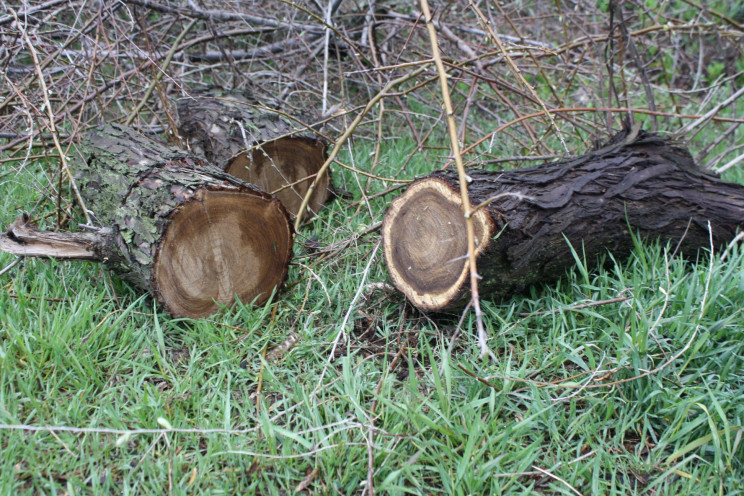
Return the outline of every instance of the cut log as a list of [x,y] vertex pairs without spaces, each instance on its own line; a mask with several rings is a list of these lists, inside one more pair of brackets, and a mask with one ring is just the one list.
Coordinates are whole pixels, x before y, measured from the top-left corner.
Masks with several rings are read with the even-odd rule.
[[[179,133],[189,141],[192,151],[231,174],[278,196],[292,216],[296,217],[304,197],[327,156],[325,141],[301,126],[236,94],[223,98],[204,96],[183,98],[178,101]],[[324,173],[311,197],[308,208],[314,215],[331,196],[330,174]]]
[[[610,145],[577,158],[509,171],[469,170],[468,193],[474,209],[480,205],[472,216],[475,228],[480,295],[495,298],[507,297],[534,284],[556,280],[575,264],[571,246],[591,266],[595,266],[601,255],[609,251],[617,258],[628,256],[633,248],[633,233],[644,239],[659,239],[692,254],[698,249],[709,247],[709,222],[714,244],[718,246],[731,241],[744,226],[744,186],[723,181],[696,166],[688,151],[658,136],[641,132],[636,136],[617,135]],[[461,307],[470,297],[465,223],[456,171],[448,169],[425,177],[415,182],[389,205],[382,226],[384,255],[390,277],[395,285],[417,308],[427,311],[440,311]]]
[[20,218],[0,240],[0,249],[21,255],[102,261],[125,280],[151,292],[167,311],[176,316],[199,317],[215,313],[221,305],[230,305],[236,301],[264,303],[285,277],[292,250],[293,234],[288,214],[277,198],[191,156],[186,152],[168,147],[122,126],[110,125],[88,134],[81,147],[84,160],[75,164],[76,180],[89,212],[103,228],[94,233],[45,233],[30,226],[25,218]]

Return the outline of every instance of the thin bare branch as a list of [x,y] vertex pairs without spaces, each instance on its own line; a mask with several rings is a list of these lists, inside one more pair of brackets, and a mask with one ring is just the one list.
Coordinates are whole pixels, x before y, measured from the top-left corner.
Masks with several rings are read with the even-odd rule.
[[467,188],[468,179],[463,162],[458,139],[458,135],[446,72],[440,54],[436,29],[433,23],[429,5],[427,0],[419,0],[423,12],[430,40],[432,56],[438,71],[441,88],[441,94],[445,108],[450,145],[453,156],[457,169],[463,213],[467,236],[467,253],[470,278],[470,285],[472,306],[475,312],[479,346],[481,350],[481,358],[491,353],[488,344],[488,339],[483,322],[478,290],[478,280],[474,225],[472,217],[472,210]]

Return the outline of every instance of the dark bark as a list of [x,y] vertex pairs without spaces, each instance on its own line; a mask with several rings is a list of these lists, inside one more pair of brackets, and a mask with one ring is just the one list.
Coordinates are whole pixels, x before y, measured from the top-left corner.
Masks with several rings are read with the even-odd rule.
[[0,248],[15,254],[101,261],[127,281],[151,292],[172,315],[196,317],[214,313],[221,304],[232,304],[237,297],[243,301],[265,301],[285,277],[292,247],[292,231],[287,212],[275,197],[193,157],[184,151],[168,147],[122,126],[113,125],[88,133],[81,147],[84,160],[74,164],[75,177],[89,213],[102,228],[98,233],[46,233],[36,230],[24,219],[19,219],[0,241]]
[[[575,264],[571,246],[593,267],[608,250],[617,258],[627,257],[633,249],[632,232],[644,239],[659,239],[689,254],[710,246],[710,232],[716,247],[730,242],[744,226],[744,186],[724,181],[697,167],[687,150],[656,135],[641,132],[637,137],[618,135],[609,146],[572,159],[509,171],[470,170],[469,197],[474,207],[486,203],[473,215],[478,246],[479,293],[494,298],[507,297],[536,283],[556,280]],[[467,251],[464,221],[456,171],[446,170],[426,177],[412,184],[405,193],[393,201],[383,221],[384,252],[389,273],[394,283],[420,309],[438,311],[463,304],[469,296],[465,256]]]
[[[276,194],[294,218],[305,195],[317,173],[327,158],[326,143],[305,127],[236,93],[230,93],[224,97],[198,96],[183,98],[178,101],[179,131],[188,141],[193,152],[228,172],[265,190]],[[330,175],[324,174],[312,196],[308,208],[315,214],[331,196]]]

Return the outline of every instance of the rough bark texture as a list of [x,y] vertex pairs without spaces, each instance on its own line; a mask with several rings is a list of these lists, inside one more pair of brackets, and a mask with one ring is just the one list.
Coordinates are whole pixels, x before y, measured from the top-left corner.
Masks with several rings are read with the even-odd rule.
[[[569,244],[590,264],[596,264],[600,255],[609,251],[617,258],[629,255],[633,247],[631,231],[646,239],[660,239],[675,245],[681,241],[681,250],[690,253],[710,245],[708,223],[716,246],[729,242],[744,225],[744,186],[723,181],[696,166],[688,151],[658,136],[641,132],[637,137],[618,135],[610,145],[573,159],[509,171],[470,170],[469,196],[473,206],[485,203],[473,216],[478,248],[479,291],[482,296],[505,297],[537,283],[558,279],[575,263]],[[411,185],[404,194],[394,200],[386,213],[382,228],[385,258],[390,276],[397,287],[421,310],[440,311],[463,304],[469,296],[465,256],[467,252],[465,229],[456,171],[447,170],[424,177]]]
[[97,233],[70,234],[42,233],[20,218],[0,241],[0,248],[19,254],[102,261],[124,279],[151,292],[167,311],[176,316],[198,317],[215,313],[221,304],[233,304],[236,297],[245,302],[263,302],[284,279],[291,254],[293,235],[286,210],[275,197],[220,170],[192,157],[186,152],[166,146],[123,126],[113,125],[88,133],[81,147],[84,160],[75,164],[76,180],[90,214],[103,228]]
[[[230,94],[225,97],[199,96],[184,98],[178,101],[179,131],[189,141],[192,151],[233,175],[256,185],[266,191],[275,193],[294,218],[301,205],[302,200],[318,171],[327,158],[326,143],[306,128],[237,94]],[[325,173],[312,196],[308,208],[315,214],[331,196],[330,175]]]

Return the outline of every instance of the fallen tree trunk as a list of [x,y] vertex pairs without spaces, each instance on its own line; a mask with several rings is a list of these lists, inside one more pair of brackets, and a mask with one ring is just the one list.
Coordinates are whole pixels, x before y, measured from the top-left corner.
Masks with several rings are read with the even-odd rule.
[[20,255],[99,261],[131,283],[150,292],[174,316],[200,317],[215,313],[221,304],[233,304],[236,297],[244,302],[264,302],[285,278],[292,249],[293,233],[286,210],[275,197],[220,170],[192,157],[186,152],[168,147],[122,126],[112,125],[87,134],[81,148],[85,159],[75,164],[76,180],[89,212],[103,228],[91,233],[52,233],[36,230],[25,217],[19,218],[0,239],[0,249]]
[[[562,276],[575,263],[571,247],[591,265],[596,265],[600,255],[608,251],[616,257],[628,256],[633,248],[632,234],[678,244],[687,253],[710,246],[709,235],[717,247],[731,241],[744,226],[744,186],[723,181],[696,166],[688,151],[658,136],[641,132],[638,136],[617,135],[610,145],[573,159],[510,171],[469,170],[468,193],[475,212],[472,216],[475,228],[480,295],[495,298],[505,297],[540,282],[549,282]],[[382,227],[384,254],[389,274],[394,284],[419,310],[440,311],[463,305],[470,298],[466,232],[457,176],[455,170],[446,170],[421,178],[392,202],[386,213]]]
[[[274,112],[265,109],[236,94],[231,94],[223,98],[200,96],[183,98],[178,101],[179,131],[183,137],[187,138],[193,151],[227,172],[257,186],[265,191],[275,193],[293,217],[296,217],[305,195],[327,157],[326,143],[316,135]],[[311,197],[308,208],[312,214],[316,214],[331,195],[330,174],[324,173]]]

